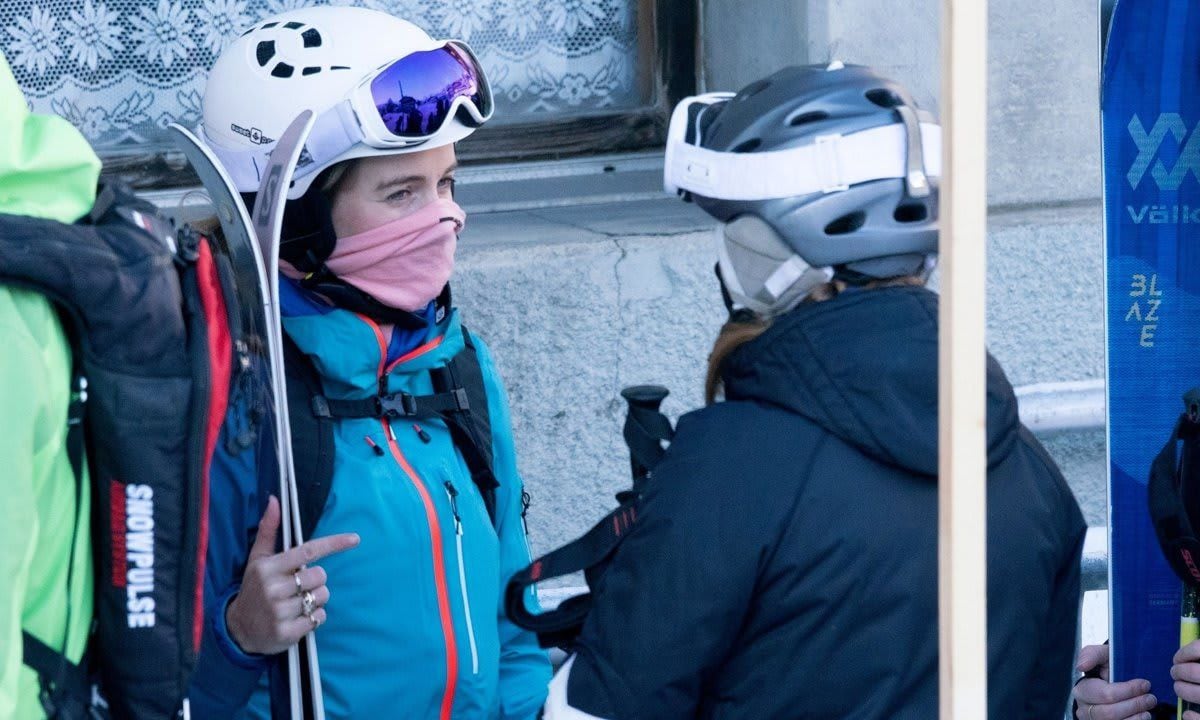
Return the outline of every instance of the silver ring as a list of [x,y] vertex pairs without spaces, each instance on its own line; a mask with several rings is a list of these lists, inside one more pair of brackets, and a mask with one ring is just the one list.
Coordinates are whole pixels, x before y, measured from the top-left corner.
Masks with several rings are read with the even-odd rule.
[[1096,705],[1089,705],[1088,708],[1088,720],[1094,720],[1093,713],[1095,706]]
[[320,622],[314,614],[307,616],[312,625],[313,630],[317,629],[320,624]]
[[297,569],[294,573],[293,576],[296,587],[296,595],[299,596],[303,590],[302,582],[300,576],[301,570]]
[[305,591],[302,597],[302,611],[304,616],[311,618],[315,607],[315,599],[311,591]]

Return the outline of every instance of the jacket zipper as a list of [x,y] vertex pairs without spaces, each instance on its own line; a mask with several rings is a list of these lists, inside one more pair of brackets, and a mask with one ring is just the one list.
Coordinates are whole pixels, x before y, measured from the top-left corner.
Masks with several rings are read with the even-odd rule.
[[[390,451],[395,461],[409,478],[423,504],[430,535],[435,587],[441,627],[446,653],[446,681],[438,717],[442,720],[450,720],[457,683],[458,659],[450,606],[440,525],[431,496],[415,471],[401,452],[388,419],[384,418],[380,420]],[[401,361],[387,365],[387,345],[378,324],[365,316],[359,315],[361,319],[374,331],[380,352],[378,379],[380,392],[386,393],[387,373]],[[434,342],[417,349],[429,350],[440,343]],[[419,353],[415,351],[399,360],[409,359]]]
[[432,499],[419,477],[401,452],[388,420],[381,420],[388,443],[395,460],[410,479],[418,493],[424,506],[427,521],[430,531],[435,587],[447,659],[447,678],[439,716],[443,720],[450,720],[457,680],[458,668],[458,660],[450,607],[441,532]]
[[455,522],[457,555],[461,595],[465,616],[472,661],[472,674],[477,675],[479,671],[478,653],[467,586],[466,570],[463,547],[463,525],[458,511],[457,502],[458,492],[452,482],[447,480],[445,484]]

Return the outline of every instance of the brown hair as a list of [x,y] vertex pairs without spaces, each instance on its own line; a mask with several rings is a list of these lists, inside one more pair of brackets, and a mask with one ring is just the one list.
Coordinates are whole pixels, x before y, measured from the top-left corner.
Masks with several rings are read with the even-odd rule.
[[[771,326],[771,321],[757,316],[744,320],[730,320],[723,325],[716,339],[709,357],[705,381],[705,404],[713,404],[723,389],[722,374],[725,362],[738,348],[760,337]],[[816,286],[805,298],[804,303],[823,302],[833,299],[846,289],[848,285],[843,281],[836,280]],[[862,286],[865,290],[886,287],[923,286],[926,281],[914,276],[905,276],[883,280],[872,281]]]
[[705,403],[711,405],[716,401],[716,396],[722,389],[721,373],[726,360],[737,348],[758,338],[769,328],[770,322],[756,316],[746,321],[730,320],[723,325],[716,339],[709,357],[705,381]]

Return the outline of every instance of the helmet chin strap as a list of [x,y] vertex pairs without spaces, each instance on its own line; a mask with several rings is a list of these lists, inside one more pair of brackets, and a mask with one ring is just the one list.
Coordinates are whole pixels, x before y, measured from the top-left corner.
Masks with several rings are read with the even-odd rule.
[[722,275],[719,262],[714,265],[714,273],[717,278],[723,303],[728,313],[730,322],[741,323],[747,323],[755,321],[758,316],[748,308],[736,306],[732,298],[728,288]]

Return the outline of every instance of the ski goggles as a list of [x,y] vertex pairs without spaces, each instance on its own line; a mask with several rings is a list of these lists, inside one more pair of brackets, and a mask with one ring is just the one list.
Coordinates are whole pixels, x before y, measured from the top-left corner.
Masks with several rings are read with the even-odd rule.
[[734,93],[711,93],[683,99],[673,112],[668,131],[664,167],[664,188],[670,195],[685,191],[706,197],[747,201],[775,199],[841,191],[859,183],[904,177],[911,196],[922,197],[929,193],[929,177],[941,176],[941,127],[908,106],[895,107],[900,122],[846,134],[831,134],[816,137],[813,143],[783,150],[745,153],[717,151],[701,147],[705,128],[705,116],[733,98]]
[[[381,66],[368,74],[352,88],[342,100],[319,114],[315,119],[292,180],[298,180],[328,167],[358,144],[381,150],[412,148],[440,139],[450,142],[457,141],[490,119],[494,110],[493,96],[485,74],[477,59],[466,45],[457,41],[446,41],[432,49],[413,52]],[[218,154],[238,187],[256,187],[269,147],[256,151],[231,152],[218,149]],[[263,147],[275,141],[264,138]]]
[[478,127],[490,119],[494,109],[493,98],[483,70],[467,45],[449,40],[438,48],[415,52],[398,59],[367,76],[351,93],[347,101],[359,119],[364,142],[375,147],[403,146],[417,144],[435,136],[448,121],[465,108],[472,124]]

